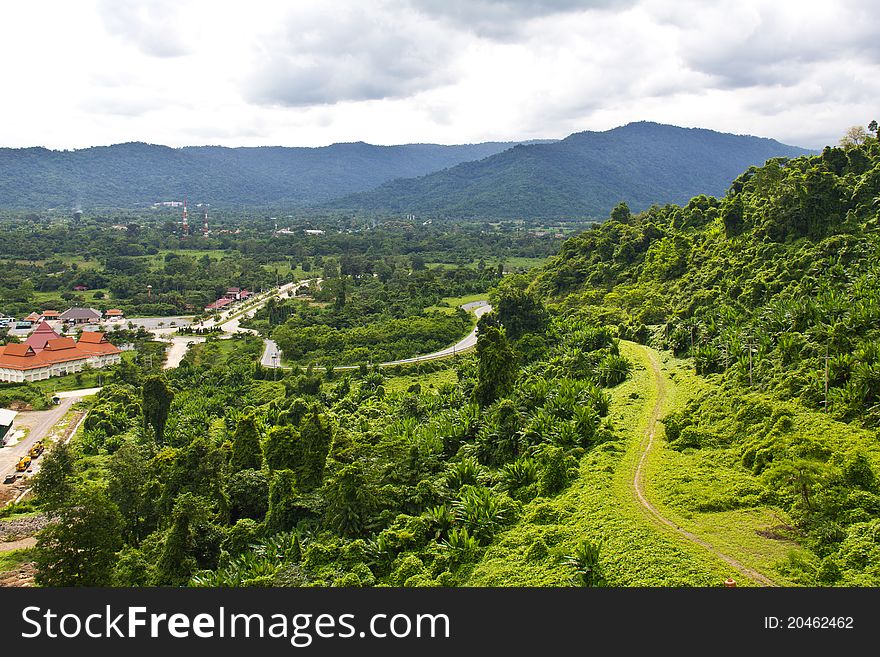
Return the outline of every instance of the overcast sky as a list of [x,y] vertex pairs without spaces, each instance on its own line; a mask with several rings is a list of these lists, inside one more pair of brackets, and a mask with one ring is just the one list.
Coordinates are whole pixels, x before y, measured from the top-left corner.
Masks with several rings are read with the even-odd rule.
[[880,117],[880,14],[873,0],[359,0],[154,0],[31,0],[0,3],[0,55],[2,59],[0,146],[74,148],[138,140],[175,146],[203,144],[317,146],[346,140],[390,144],[420,142],[453,143],[562,137],[581,130],[604,130],[639,119],[769,137],[791,144],[817,148],[836,142],[847,127]]

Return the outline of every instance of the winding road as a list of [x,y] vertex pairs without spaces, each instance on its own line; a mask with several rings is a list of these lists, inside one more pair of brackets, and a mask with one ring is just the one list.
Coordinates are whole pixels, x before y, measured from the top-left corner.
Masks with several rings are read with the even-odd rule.
[[[241,318],[250,318],[272,298],[278,298],[291,290],[309,284],[309,280],[295,282],[289,282],[254,298],[254,302],[244,310],[239,305],[221,313],[219,322],[212,319],[193,325],[198,328],[211,328],[217,325],[221,330],[224,337],[232,337],[233,334],[243,332],[258,334],[254,330],[240,327]],[[178,336],[172,335],[177,328],[164,328],[152,331],[161,339],[167,339],[170,343],[163,368],[171,369],[179,366],[191,344],[204,342],[206,337],[197,335],[188,335]],[[164,333],[168,337],[161,337]]]
[[[453,345],[432,353],[409,358],[375,364],[379,367],[385,367],[422,362],[450,357],[473,348],[477,341],[477,330],[476,326],[469,334]],[[288,369],[294,369],[293,367],[279,365],[281,353],[276,343],[268,339],[264,339],[265,347],[260,361],[262,366],[269,368]],[[462,310],[473,313],[477,319],[492,310],[492,306],[485,300],[480,300],[461,305]],[[357,369],[360,365],[350,365],[346,366],[336,366],[334,370],[350,370]]]
[[658,423],[666,401],[666,383],[656,354],[653,350],[637,345],[646,355],[650,364],[657,392],[657,397],[640,447],[641,452],[634,474],[632,484],[638,502],[655,521],[669,528],[685,539],[703,548],[747,577],[765,586],[777,586],[774,582],[761,573],[744,565],[735,559],[719,551],[700,537],[681,527],[661,513],[647,497],[645,491],[645,481],[648,457],[655,445],[655,437]]

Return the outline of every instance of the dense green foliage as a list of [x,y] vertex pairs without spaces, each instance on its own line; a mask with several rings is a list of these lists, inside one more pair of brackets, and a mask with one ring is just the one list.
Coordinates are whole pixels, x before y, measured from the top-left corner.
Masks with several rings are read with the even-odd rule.
[[461,339],[472,327],[470,316],[462,310],[437,306],[443,298],[452,295],[466,295],[484,290],[498,280],[497,272],[488,268],[419,269],[412,263],[407,266],[393,266],[384,263],[382,270],[378,275],[346,265],[341,273],[325,266],[325,274],[336,275],[310,287],[309,302],[293,299],[278,302],[272,300],[243,326],[257,329],[277,342],[286,360],[299,364],[317,363],[335,365],[384,362],[438,350]]
[[[274,235],[274,216],[255,220],[242,213],[223,212],[219,230],[216,216],[212,220],[213,233],[207,237],[196,235],[180,240],[176,211],[164,210],[153,212],[117,212],[75,222],[54,213],[15,215],[0,224],[0,238],[4,243],[0,264],[4,274],[0,281],[0,313],[21,318],[35,310],[53,309],[61,311],[72,306],[89,306],[101,310],[118,307],[131,317],[198,313],[233,286],[257,291],[291,279],[291,275],[306,278],[344,275],[362,278],[375,275],[383,281],[411,270],[446,268],[440,281],[452,290],[475,290],[462,283],[488,274],[484,269],[515,271],[517,267],[504,261],[520,258],[543,258],[556,252],[561,241],[557,229],[537,235],[526,225],[459,224],[451,226],[417,226],[387,222],[368,230],[357,220],[292,221],[293,233]],[[323,236],[306,235],[301,230],[319,225],[327,230]],[[88,291],[73,290],[84,285]]]
[[[433,392],[385,392],[384,376],[377,370],[325,380],[310,373],[286,373],[280,381],[264,380],[252,363],[260,347],[257,341],[232,342],[228,358],[205,358],[204,351],[218,348],[216,342],[197,345],[166,380],[148,376],[143,395],[124,382],[105,387],[87,418],[77,461],[65,457],[64,476],[47,489],[72,488],[71,500],[90,485],[84,476],[91,458],[107,464],[103,484],[96,489],[113,515],[100,518],[116,560],[110,573],[100,552],[89,563],[97,582],[118,584],[281,585],[435,585],[461,582],[497,534],[517,521],[523,506],[537,496],[555,497],[572,482],[578,458],[614,435],[606,420],[609,398],[600,385],[602,362],[619,352],[611,332],[569,321],[548,325],[540,358],[529,343],[530,332],[506,345],[511,362],[530,363],[523,369],[509,368],[502,382],[495,382],[493,400],[478,392],[497,372],[479,367],[480,356],[462,358],[456,365],[458,383]],[[77,581],[68,574],[85,558],[57,550],[57,537],[74,530],[74,507],[40,536],[41,562],[59,575],[51,582]],[[164,432],[154,432],[161,400],[170,401]],[[487,322],[499,336],[505,331],[496,320]],[[58,448],[47,458],[57,460],[68,451]],[[480,354],[492,338],[480,336]]]
[[665,419],[667,440],[672,448],[727,469],[724,476],[738,482],[720,498],[699,490],[684,508],[696,512],[769,506],[781,509],[794,521],[817,560],[813,565],[789,566],[788,575],[808,584],[876,584],[880,580],[865,539],[880,520],[875,479],[880,457],[860,428],[880,425],[880,289],[876,254],[880,235],[880,143],[870,136],[861,144],[825,149],[821,155],[790,160],[775,159],[736,178],[724,198],[696,197],[683,207],[657,205],[636,216],[619,206],[609,221],[566,242],[559,256],[540,274],[533,287],[557,299],[559,309],[570,309],[594,320],[616,324],[620,334],[691,358],[695,371],[719,385]]
[[516,147],[480,161],[469,162],[419,178],[391,181],[372,191],[360,193],[332,202],[332,207],[378,211],[414,212],[449,217],[547,218],[552,217],[604,217],[621,199],[638,210],[655,203],[681,203],[698,194],[721,194],[733,177],[749,166],[762,164],[771,157],[803,155],[807,151],[771,140],[642,122],[599,133],[591,132],[576,133],[559,142]]

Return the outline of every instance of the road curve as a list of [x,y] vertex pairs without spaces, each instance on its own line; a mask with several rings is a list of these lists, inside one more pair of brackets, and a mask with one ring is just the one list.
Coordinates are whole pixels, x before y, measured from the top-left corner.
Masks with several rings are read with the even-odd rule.
[[643,349],[649,360],[657,391],[657,398],[649,420],[641,446],[641,452],[632,482],[636,497],[639,503],[655,521],[671,529],[685,539],[700,546],[747,577],[765,586],[776,587],[774,582],[761,573],[744,565],[735,559],[720,552],[707,542],[696,535],[682,528],[666,517],[648,500],[645,491],[645,476],[647,459],[653,447],[657,427],[666,397],[665,380],[655,353],[650,349],[637,345]]
[[[475,327],[470,333],[458,342],[441,350],[432,353],[409,358],[375,364],[379,367],[388,367],[398,365],[417,363],[449,357],[470,349],[476,345],[477,337],[477,328]],[[275,341],[264,339],[264,349],[260,362],[264,367],[284,369],[294,369],[289,366],[282,366],[277,364],[280,360],[280,352]],[[492,306],[485,300],[479,300],[459,306],[465,311],[472,312],[478,319],[483,315],[492,311]],[[350,365],[346,366],[336,366],[334,370],[349,370],[358,369],[360,365]],[[273,355],[278,355],[279,358],[273,359]]]

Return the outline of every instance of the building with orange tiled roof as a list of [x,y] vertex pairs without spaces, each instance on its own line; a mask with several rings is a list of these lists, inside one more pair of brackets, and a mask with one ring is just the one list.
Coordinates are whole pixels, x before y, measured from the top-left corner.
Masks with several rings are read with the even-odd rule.
[[61,336],[53,330],[51,326],[44,321],[39,324],[37,328],[24,342],[31,346],[36,353],[42,352],[49,340],[55,339]]
[[110,309],[104,312],[104,317],[107,319],[111,319],[122,318],[124,315],[123,311],[119,309]]
[[43,320],[54,320],[60,318],[60,312],[56,310],[44,310],[40,313]]
[[[35,381],[82,371],[86,367],[101,368],[121,362],[121,351],[108,341],[104,333],[98,332],[84,332],[77,343],[70,337],[60,337],[48,338],[39,353],[30,343],[8,344],[0,348],[0,382],[16,382]],[[40,335],[49,335],[45,331]]]

